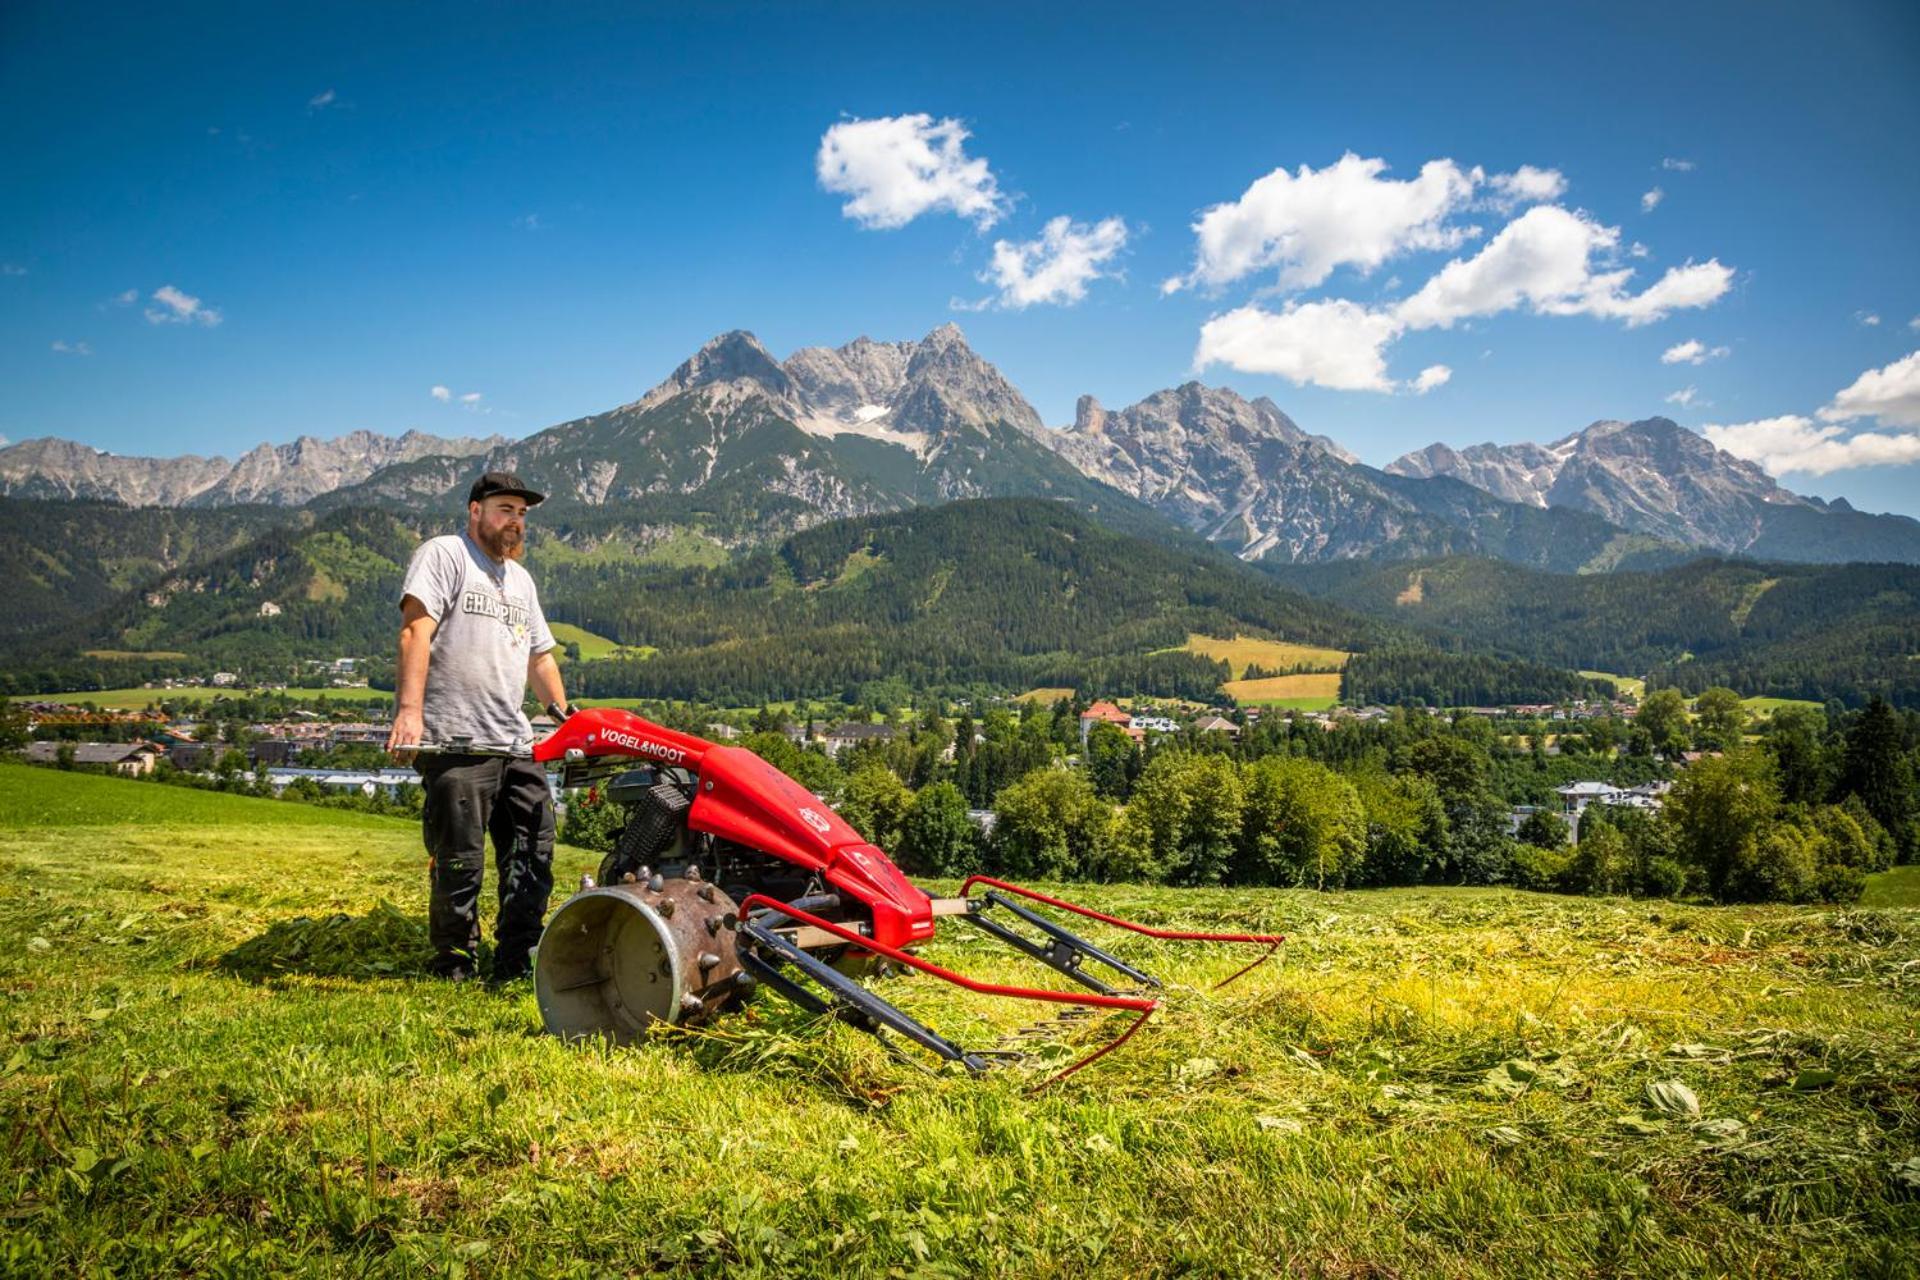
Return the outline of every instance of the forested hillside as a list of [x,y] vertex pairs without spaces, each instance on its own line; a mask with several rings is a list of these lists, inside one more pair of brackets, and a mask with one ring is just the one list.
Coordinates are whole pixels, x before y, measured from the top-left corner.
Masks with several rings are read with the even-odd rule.
[[1900,705],[1920,705],[1920,567],[1903,565],[1788,565],[1708,558],[1654,572],[1556,576],[1487,560],[1454,558],[1393,565],[1349,564],[1271,570],[1281,582],[1379,618],[1421,628],[1437,643],[1466,652],[1485,652],[1564,667],[1646,676],[1694,692],[1720,683],[1750,694],[1862,703],[1876,693]]
[[1179,551],[1105,530],[1064,504],[1024,499],[970,501],[824,525],[720,567],[672,573],[593,568],[591,593],[564,568],[544,588],[572,620],[629,645],[651,645],[663,651],[651,660],[595,664],[578,677],[585,692],[749,701],[833,693],[874,681],[896,680],[913,689],[1046,685],[1210,698],[1226,674],[1225,665],[1190,653],[1153,651],[1181,646],[1189,633],[1261,635],[1346,649],[1366,648],[1388,629],[1284,589],[1214,550]]
[[[1042,684],[1213,698],[1226,665],[1176,650],[1190,633],[1259,635],[1352,650],[1375,644],[1390,628],[1290,591],[1204,544],[1177,550],[1103,529],[1064,503],[1033,498],[966,502],[826,524],[710,568],[668,568],[618,554],[590,554],[535,536],[528,557],[549,616],[658,654],[648,659],[574,664],[569,681],[576,694],[688,697],[735,702],[837,694],[879,681],[904,690],[1019,689]],[[406,560],[424,531],[383,511],[336,511],[306,529],[279,529],[211,560],[147,580],[86,620],[61,629],[10,661],[4,683],[12,693],[81,686],[108,678],[78,656],[88,649],[174,652],[258,678],[282,678],[296,659],[388,654],[394,642],[394,604]]]

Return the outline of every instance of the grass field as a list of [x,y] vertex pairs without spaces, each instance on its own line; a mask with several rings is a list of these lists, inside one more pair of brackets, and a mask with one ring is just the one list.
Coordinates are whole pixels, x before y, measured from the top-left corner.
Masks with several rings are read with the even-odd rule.
[[1069,687],[1042,687],[1030,690],[1015,697],[1014,701],[1025,702],[1035,702],[1043,706],[1053,706],[1063,699],[1072,700],[1076,691]]
[[1637,700],[1644,698],[1645,692],[1645,679],[1638,677],[1630,677],[1602,671],[1582,670],[1578,674],[1590,678],[1603,678],[1613,681],[1621,693],[1632,697]]
[[115,660],[133,660],[138,659],[163,660],[186,660],[189,655],[183,652],[166,650],[138,651],[103,649],[90,649],[83,651],[84,656],[98,659]]
[[1793,707],[1810,708],[1816,710],[1822,709],[1823,704],[1817,701],[1774,697],[1750,697],[1742,700],[1742,704],[1747,710],[1750,716],[1756,719],[1771,717],[1778,710]]
[[[76,704],[90,703],[103,710],[138,710],[163,701],[204,703],[222,697],[229,698],[251,696],[250,691],[200,686],[168,689],[129,688],[94,691],[77,691],[13,696],[10,700],[15,702],[48,701]],[[298,699],[312,699],[324,696],[335,702],[359,704],[377,704],[390,702],[392,692],[364,687],[338,688],[290,687],[282,691],[287,697]]]
[[624,646],[613,640],[596,634],[574,624],[562,623],[551,623],[550,628],[556,640],[563,645],[570,642],[579,644],[582,661],[588,661],[613,657],[650,658],[659,651],[651,646]]
[[1227,662],[1235,679],[1240,678],[1251,664],[1271,670],[1308,666],[1323,670],[1340,670],[1351,655],[1345,651],[1299,644],[1237,636],[1229,640],[1195,633],[1189,635],[1184,650],[1206,657]]
[[1326,710],[1338,701],[1341,677],[1338,672],[1267,677],[1250,680],[1237,680],[1223,684],[1222,689],[1242,705],[1259,705],[1284,709]]
[[[705,1032],[673,1034],[628,1051],[569,1046],[541,1034],[531,993],[442,986],[415,976],[426,882],[417,826],[399,821],[0,764],[0,1214],[0,1274],[1127,1276],[1901,1276],[1920,1268],[1920,911],[1730,908],[1443,889],[1348,893],[1076,888],[1094,904],[1163,925],[1285,930],[1283,956],[1221,993],[1206,990],[1242,957],[1153,943],[1124,950],[1171,980],[1161,1013],[1122,1050],[1046,1094],[1018,1067],[979,1080],[929,1075],[887,1058],[867,1037],[765,1000]],[[236,948],[286,938],[333,913],[377,925],[385,950],[293,956],[278,970],[238,963]],[[883,983],[892,998],[968,1040],[980,1000],[913,978]],[[947,929],[928,957],[1004,981],[1044,978],[979,935]],[[563,848],[556,877],[568,884],[591,859]]]

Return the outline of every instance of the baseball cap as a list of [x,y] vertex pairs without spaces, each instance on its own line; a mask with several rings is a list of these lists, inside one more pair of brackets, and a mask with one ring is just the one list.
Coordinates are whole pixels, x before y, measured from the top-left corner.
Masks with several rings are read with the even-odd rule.
[[523,498],[531,507],[544,501],[545,495],[526,487],[516,473],[490,470],[474,482],[469,492],[469,502],[480,502],[490,497],[504,494]]

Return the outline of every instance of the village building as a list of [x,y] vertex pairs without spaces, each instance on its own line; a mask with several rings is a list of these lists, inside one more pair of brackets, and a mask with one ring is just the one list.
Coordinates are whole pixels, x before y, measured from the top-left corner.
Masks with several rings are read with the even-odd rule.
[[836,758],[843,752],[864,743],[892,741],[897,735],[892,726],[881,724],[866,724],[848,721],[829,731],[824,740],[827,753]]
[[163,754],[160,748],[149,742],[109,743],[92,742],[66,743],[43,740],[29,743],[26,749],[26,758],[34,763],[53,764],[59,762],[61,747],[71,746],[73,750],[72,760],[77,765],[110,766],[115,773],[125,776],[139,776],[151,773],[156,760]]

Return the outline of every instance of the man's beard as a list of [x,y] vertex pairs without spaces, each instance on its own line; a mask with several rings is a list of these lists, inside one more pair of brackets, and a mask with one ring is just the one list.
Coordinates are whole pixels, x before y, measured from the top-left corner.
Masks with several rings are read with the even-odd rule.
[[494,559],[504,561],[521,559],[524,548],[523,537],[518,529],[508,526],[491,532],[482,527],[477,532],[479,541],[486,552]]

